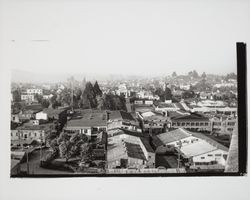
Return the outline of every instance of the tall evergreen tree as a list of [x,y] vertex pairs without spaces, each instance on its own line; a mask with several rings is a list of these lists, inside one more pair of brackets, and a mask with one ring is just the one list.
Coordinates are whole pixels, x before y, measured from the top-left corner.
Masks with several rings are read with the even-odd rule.
[[97,81],[96,81],[93,88],[94,90],[95,95],[98,96],[102,96],[102,92]]

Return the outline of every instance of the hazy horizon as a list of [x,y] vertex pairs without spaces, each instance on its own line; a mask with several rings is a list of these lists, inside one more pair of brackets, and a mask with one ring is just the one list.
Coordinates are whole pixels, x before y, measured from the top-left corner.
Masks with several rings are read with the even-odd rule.
[[[48,82],[46,83],[65,82],[65,81],[72,76],[77,80],[80,81],[84,79],[82,78],[86,78],[88,80],[100,80],[104,81],[105,80],[109,80],[113,78],[117,79],[121,78],[125,79],[130,77],[147,78],[151,78],[162,77],[171,76],[173,72],[169,73],[170,74],[153,75],[145,76],[147,75],[129,74],[102,74],[97,72],[95,73],[64,73],[60,73],[60,72],[56,74],[45,72],[40,73],[29,71],[16,69],[12,69],[11,72],[11,82],[21,82],[23,83],[28,82],[39,83],[43,83]],[[223,74],[218,74],[208,73],[204,72],[207,74],[213,75],[224,76],[230,73],[233,73],[238,74],[234,72],[230,72]],[[189,73],[187,72],[184,72],[176,75],[186,75]],[[196,70],[200,76],[203,73],[199,73],[195,68],[191,71]]]
[[[174,71],[178,74],[185,74],[192,70],[196,70],[199,74],[203,73],[223,75],[232,72],[236,73],[236,42],[248,42],[250,33],[249,23],[250,15],[249,11],[250,1],[200,1],[192,0],[187,2],[179,0],[154,1],[129,0],[125,2],[121,1],[69,1],[22,1],[6,2],[2,13],[3,41],[3,65],[10,69],[15,69],[42,74],[47,74],[59,77],[63,74],[88,74],[104,76],[111,74],[118,74],[126,76],[137,75],[148,77],[154,76],[169,75]],[[38,82],[43,81],[41,76],[35,76]]]

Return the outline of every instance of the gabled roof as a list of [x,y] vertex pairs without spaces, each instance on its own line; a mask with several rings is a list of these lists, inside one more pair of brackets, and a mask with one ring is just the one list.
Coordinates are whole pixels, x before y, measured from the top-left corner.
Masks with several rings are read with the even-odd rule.
[[127,142],[124,142],[128,157],[135,158],[143,160],[146,160],[145,156],[139,144],[135,144]]
[[135,120],[131,114],[127,112],[123,111],[112,111],[111,113],[110,111],[109,119],[113,120],[116,119],[124,120],[135,121]]
[[221,144],[211,138],[210,138],[205,135],[201,133],[195,132],[190,132],[193,136],[201,139],[206,141],[207,142],[218,149],[220,149],[224,151],[227,151],[228,153],[229,149],[228,148]]
[[45,108],[45,110],[44,108],[42,112],[46,113],[47,115],[52,117],[55,116],[59,115],[61,113],[67,109],[57,109],[49,108]]
[[41,111],[43,108],[41,104],[31,104],[33,105],[29,105],[25,106],[24,110],[30,110],[37,111]]
[[200,121],[208,121],[210,120],[206,117],[200,114],[195,113],[191,113],[190,115],[181,116],[173,117],[172,120],[177,121],[181,120],[180,121],[184,120],[195,121],[199,120]]
[[[138,137],[143,137],[143,133],[142,132],[138,132],[125,129],[121,128],[117,129],[112,131],[114,136],[117,135],[125,134]],[[110,130],[109,132],[111,132]]]
[[165,144],[167,144],[173,142],[178,141],[187,137],[191,136],[191,134],[185,130],[180,128],[178,128],[178,129],[157,135],[158,138]]

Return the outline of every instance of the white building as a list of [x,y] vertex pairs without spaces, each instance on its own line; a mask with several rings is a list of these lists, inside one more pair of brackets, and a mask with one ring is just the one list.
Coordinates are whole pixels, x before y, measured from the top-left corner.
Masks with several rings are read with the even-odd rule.
[[33,94],[21,94],[21,100],[28,101],[29,101],[33,102],[35,99]]
[[41,89],[36,89],[38,88],[34,89],[33,88],[31,89],[27,89],[26,92],[28,94],[38,94],[42,95],[43,94],[43,90]]
[[195,166],[200,165],[220,165],[225,166],[226,162],[226,158],[228,154],[228,148],[209,138],[205,136],[200,133],[195,133],[187,131],[183,129],[180,128],[175,130],[157,135],[157,137],[161,140],[163,144],[168,145],[172,145],[177,149],[178,149],[182,156],[184,158],[188,159],[191,164],[191,165]]

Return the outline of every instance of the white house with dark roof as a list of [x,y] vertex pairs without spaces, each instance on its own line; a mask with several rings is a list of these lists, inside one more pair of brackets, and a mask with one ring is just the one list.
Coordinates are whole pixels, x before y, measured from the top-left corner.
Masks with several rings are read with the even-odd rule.
[[105,111],[101,111],[97,112],[87,111],[89,112],[83,112],[80,117],[74,118],[73,118],[67,122],[64,128],[64,131],[68,133],[73,133],[77,132],[79,133],[86,134],[89,138],[92,137],[96,137],[98,132],[107,130],[107,115]]

